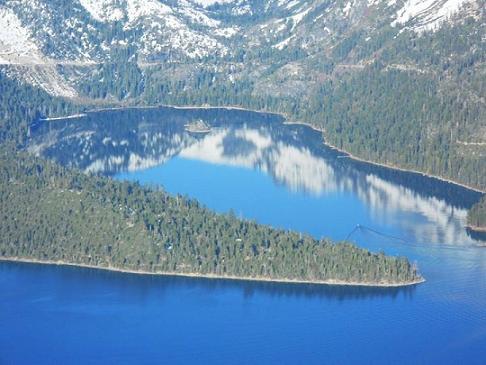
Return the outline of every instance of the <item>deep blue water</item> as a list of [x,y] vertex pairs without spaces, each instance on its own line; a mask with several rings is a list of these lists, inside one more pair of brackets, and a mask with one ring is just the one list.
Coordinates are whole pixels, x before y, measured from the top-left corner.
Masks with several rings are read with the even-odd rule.
[[[361,246],[395,255],[404,255],[417,262],[427,282],[406,288],[371,288],[278,284],[131,275],[68,267],[56,267],[27,264],[0,263],[0,363],[30,364],[35,363],[277,363],[322,364],[326,363],[486,364],[486,249],[463,229],[467,210],[479,197],[477,193],[419,175],[393,171],[355,162],[323,146],[320,134],[303,126],[283,126],[279,117],[224,110],[219,111],[152,109],[94,113],[85,118],[35,125],[29,150],[68,165],[122,179],[129,179],[199,199],[210,208],[267,224],[340,240],[348,237]],[[210,134],[192,135],[184,131],[184,123],[201,118],[214,127]]]

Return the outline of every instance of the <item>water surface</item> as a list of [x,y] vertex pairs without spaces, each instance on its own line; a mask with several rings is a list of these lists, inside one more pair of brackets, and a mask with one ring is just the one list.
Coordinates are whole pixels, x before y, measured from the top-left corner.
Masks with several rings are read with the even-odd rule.
[[[337,240],[349,238],[361,246],[395,255],[404,255],[417,262],[428,282],[414,287],[395,289],[272,284],[160,277],[144,277],[73,268],[50,267],[24,264],[0,264],[0,283],[4,293],[0,306],[0,362],[31,363],[42,359],[47,363],[95,363],[118,362],[153,363],[153,359],[171,363],[358,363],[486,363],[486,251],[478,239],[470,237],[464,228],[467,210],[479,198],[479,194],[454,185],[415,174],[394,171],[354,161],[323,145],[321,134],[303,126],[283,125],[279,116],[230,110],[177,110],[168,108],[90,113],[84,118],[39,123],[32,128],[31,151],[84,171],[137,181],[150,186],[162,186],[172,194],[183,194],[197,199],[218,212],[232,211],[243,218]],[[185,131],[184,124],[201,119],[214,127],[208,134],[192,134]]]

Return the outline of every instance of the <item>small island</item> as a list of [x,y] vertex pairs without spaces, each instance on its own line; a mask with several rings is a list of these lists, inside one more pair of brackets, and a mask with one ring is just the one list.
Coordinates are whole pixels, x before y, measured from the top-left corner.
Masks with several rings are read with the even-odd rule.
[[211,126],[207,123],[202,120],[203,119],[199,119],[187,124],[185,124],[185,130],[191,133],[199,133],[203,134],[208,133],[211,131]]

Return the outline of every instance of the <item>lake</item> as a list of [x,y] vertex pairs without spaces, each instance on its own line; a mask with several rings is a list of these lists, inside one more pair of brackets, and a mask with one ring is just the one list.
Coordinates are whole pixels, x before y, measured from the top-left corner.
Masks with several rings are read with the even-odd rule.
[[[401,288],[370,288],[247,282],[169,277],[140,276],[77,268],[0,262],[0,283],[2,290],[0,305],[0,364],[65,363],[299,363],[312,364],[335,363],[486,364],[486,249],[483,237],[471,236],[464,228],[468,208],[480,198],[479,193],[419,174],[396,171],[356,161],[324,145],[321,133],[301,125],[286,125],[280,116],[227,109],[191,109],[153,108],[93,112],[79,118],[37,122],[31,129],[31,139],[27,149],[65,165],[123,180],[135,180],[145,185],[195,198],[217,212],[232,212],[241,218],[336,240],[350,239],[360,246],[394,255],[403,255],[416,262],[427,281],[420,285]],[[201,121],[212,127],[209,133],[187,132],[185,125]]]

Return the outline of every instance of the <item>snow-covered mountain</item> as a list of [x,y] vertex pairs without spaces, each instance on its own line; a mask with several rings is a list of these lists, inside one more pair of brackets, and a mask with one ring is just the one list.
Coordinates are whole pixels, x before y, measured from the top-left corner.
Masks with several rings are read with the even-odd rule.
[[[468,17],[479,18],[484,11],[484,0],[270,0],[265,2],[257,0],[4,0],[0,4],[0,65],[8,65],[3,72],[45,89],[51,94],[72,97],[82,94],[77,86],[81,79],[91,78],[90,68],[107,63],[132,62],[141,66],[154,64],[179,62],[196,64],[201,61],[206,65],[234,59],[240,52],[282,52],[290,55],[303,52],[310,58],[328,56],[344,42],[365,42],[381,37],[384,29],[396,35],[406,31],[423,34],[436,32],[443,24],[454,24]],[[281,81],[290,77],[298,87],[299,74],[309,73],[307,62],[296,63],[288,62],[275,72],[274,77]],[[270,86],[266,92],[278,92]]]
[[[128,42],[137,49],[139,54],[148,58],[157,57],[160,53],[179,52],[191,58],[204,56],[211,52],[222,54],[228,52],[218,38],[224,37],[225,28],[221,26],[221,22],[208,16],[206,11],[187,1],[180,1],[172,6],[157,0],[82,0],[76,1],[42,0],[10,0],[0,8],[2,12],[2,41],[6,36],[13,40],[12,33],[18,33],[19,49],[25,44],[26,52],[31,48],[31,42],[47,57],[62,60],[93,62],[109,60],[111,48],[128,46]],[[15,59],[10,58],[12,63]]]

